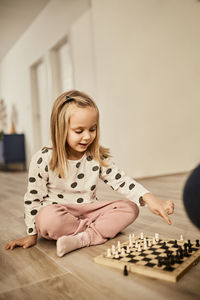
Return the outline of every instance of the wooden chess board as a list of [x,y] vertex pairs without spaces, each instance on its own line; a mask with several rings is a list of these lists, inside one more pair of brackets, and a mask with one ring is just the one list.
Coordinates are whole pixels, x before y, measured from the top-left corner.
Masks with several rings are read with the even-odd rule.
[[[188,251],[184,251],[184,244],[188,244],[188,242],[183,240],[163,239],[159,238],[156,243],[144,249],[144,239],[139,236],[134,239],[132,243],[132,247],[130,247],[130,241],[125,242],[120,245],[120,250],[124,247],[125,253],[119,250],[117,259],[112,251],[108,258],[107,251],[98,256],[94,258],[94,262],[107,266],[123,270],[126,265],[127,271],[130,272],[155,278],[168,281],[175,282],[188,270],[200,260],[200,248],[197,242],[190,242],[190,251],[187,246]],[[182,257],[177,256],[177,250],[180,251],[180,246],[183,251]],[[144,236],[146,239],[152,241],[154,237],[148,236]],[[140,244],[140,253],[134,245]],[[130,253],[125,252],[128,246]],[[164,262],[159,265],[159,261]],[[167,264],[165,263],[167,260]]]

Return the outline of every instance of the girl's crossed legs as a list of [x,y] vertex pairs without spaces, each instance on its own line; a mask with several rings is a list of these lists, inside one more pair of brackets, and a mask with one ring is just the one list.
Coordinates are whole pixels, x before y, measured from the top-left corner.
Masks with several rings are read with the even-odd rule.
[[133,222],[134,222],[139,213],[138,205],[128,200],[118,200],[116,201],[106,201],[89,203],[77,205],[75,204],[59,204],[46,206],[40,209],[36,216],[36,226],[37,230],[44,238],[57,240],[57,255],[61,257],[66,253],[85,246],[95,245],[104,243],[110,238],[114,238],[117,234]]

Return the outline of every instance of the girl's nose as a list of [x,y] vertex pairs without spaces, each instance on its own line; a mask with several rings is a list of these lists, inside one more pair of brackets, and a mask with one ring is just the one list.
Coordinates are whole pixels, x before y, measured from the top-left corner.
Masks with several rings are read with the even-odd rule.
[[83,138],[85,140],[89,140],[90,138],[90,133],[89,132],[85,132]]

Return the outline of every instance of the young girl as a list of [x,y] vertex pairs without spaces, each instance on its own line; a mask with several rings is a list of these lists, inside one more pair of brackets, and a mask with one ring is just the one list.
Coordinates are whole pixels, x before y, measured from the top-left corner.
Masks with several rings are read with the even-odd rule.
[[[82,247],[104,243],[135,221],[139,212],[138,206],[147,205],[152,212],[164,218],[168,224],[172,224],[167,214],[172,214],[174,209],[173,201],[162,201],[153,195],[141,185],[131,178],[125,175],[123,171],[119,170],[112,160],[109,150],[99,145],[99,111],[93,100],[88,95],[72,89],[58,97],[54,104],[51,116],[51,128],[52,148],[43,148],[34,155],[30,163],[28,189],[24,197],[25,209],[25,222],[27,226],[27,236],[21,239],[13,240],[7,243],[6,249],[13,249],[17,246],[27,248],[36,244],[38,234],[47,239],[57,240],[57,255],[60,257],[69,252]],[[130,200],[104,201],[98,201],[96,194],[97,184],[99,178]]]

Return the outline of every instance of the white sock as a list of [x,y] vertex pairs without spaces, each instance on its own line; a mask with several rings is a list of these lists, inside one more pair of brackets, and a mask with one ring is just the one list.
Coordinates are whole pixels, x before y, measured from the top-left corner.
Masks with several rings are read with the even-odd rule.
[[74,250],[87,246],[89,246],[89,238],[87,233],[86,232],[82,232],[75,235],[63,236],[61,236],[57,241],[57,256],[62,257],[63,255],[68,253]]

